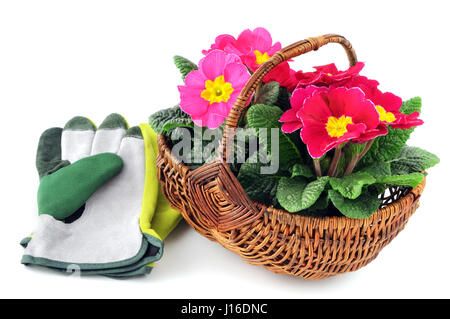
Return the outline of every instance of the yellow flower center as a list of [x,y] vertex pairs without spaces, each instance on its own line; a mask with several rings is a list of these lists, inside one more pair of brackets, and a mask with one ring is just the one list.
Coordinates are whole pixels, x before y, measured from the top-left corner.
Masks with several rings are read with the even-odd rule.
[[339,118],[335,118],[337,117],[331,116],[329,117],[326,125],[326,129],[330,137],[340,137],[344,135],[348,130],[347,129],[347,125],[349,124],[353,124],[352,122],[352,118],[344,115],[343,115]]
[[260,65],[264,63],[271,58],[270,57],[266,51],[263,55],[260,51],[256,50],[254,51],[256,58],[256,62],[259,66]]
[[395,121],[396,119],[395,115],[393,113],[389,112],[386,111],[382,106],[378,105],[375,107],[379,114],[379,120],[383,122],[391,123]]
[[234,90],[232,87],[231,83],[225,82],[224,75],[216,77],[214,81],[208,80],[205,83],[205,89],[201,93],[201,97],[206,100],[210,102],[210,104],[222,102],[227,102],[229,99],[231,94]]

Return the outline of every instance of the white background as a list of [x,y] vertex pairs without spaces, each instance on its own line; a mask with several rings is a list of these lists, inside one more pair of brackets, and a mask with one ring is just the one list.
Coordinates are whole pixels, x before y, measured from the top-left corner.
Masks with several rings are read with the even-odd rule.
[[[0,1],[0,42],[1,176],[0,244],[1,249],[0,297],[97,297],[194,298],[198,297],[331,298],[449,297],[449,226],[450,220],[448,182],[449,139],[450,135],[449,96],[450,90],[448,1],[262,1],[54,1],[14,1]],[[381,81],[383,90],[390,90],[406,99],[418,95],[422,96],[424,125],[416,130],[409,144],[423,147],[441,156],[441,164],[430,170],[421,206],[402,233],[370,264],[357,272],[318,281],[310,281],[272,273],[260,267],[248,265],[236,255],[202,237],[183,223],[166,241],[164,256],[148,277],[128,280],[114,280],[101,277],[75,278],[39,269],[26,267],[20,264],[22,249],[17,243],[32,231],[35,220],[38,178],[34,165],[36,147],[40,133],[47,128],[62,125],[74,115],[84,115],[99,123],[111,112],[123,113],[131,125],[145,122],[151,113],[178,104],[177,85],[181,84],[180,75],[172,63],[172,55],[180,54],[196,62],[202,57],[201,50],[209,47],[217,34],[229,33],[237,36],[241,30],[263,26],[271,32],[274,40],[286,45],[298,40],[327,33],[340,33],[352,42],[360,60],[367,63],[363,74]],[[335,62],[342,68],[346,67],[345,53],[338,44],[329,46],[296,59],[295,67],[308,70],[315,65]]]

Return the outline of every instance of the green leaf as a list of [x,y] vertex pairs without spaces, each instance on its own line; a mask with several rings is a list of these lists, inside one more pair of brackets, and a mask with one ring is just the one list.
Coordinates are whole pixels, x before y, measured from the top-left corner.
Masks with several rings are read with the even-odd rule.
[[262,104],[256,104],[252,106],[248,109],[247,117],[248,123],[250,128],[267,128],[280,127],[279,121],[278,121],[281,116],[283,112],[279,107],[266,105]]
[[326,177],[320,177],[316,180],[310,183],[305,179],[300,177],[292,178],[288,178],[284,177],[280,179],[276,193],[277,199],[281,206],[289,212],[297,212],[309,208],[316,202],[328,183],[329,177],[325,176]]
[[358,198],[354,199],[349,199],[345,198],[337,191],[333,190],[329,190],[330,199],[336,208],[345,216],[351,218],[362,219],[370,217],[379,207],[381,202],[378,196],[377,192],[373,191],[363,193]]
[[391,174],[391,168],[389,163],[383,162],[376,162],[360,170],[360,172],[362,172],[367,173],[376,178],[381,177],[390,176]]
[[372,146],[365,156],[360,160],[360,165],[365,165],[376,162],[383,162],[388,161],[396,156],[401,150],[410,136],[412,129],[396,129],[388,128],[388,133],[387,135],[376,138]]
[[416,173],[412,173],[404,175],[396,175],[388,176],[381,178],[378,179],[377,182],[384,183],[389,185],[404,186],[410,186],[414,188],[415,187],[419,185],[422,181],[424,177],[424,175],[420,173],[414,172]]
[[416,111],[419,112],[421,111],[422,101],[420,97],[414,97],[402,103],[402,107],[400,109],[401,112],[405,114],[411,114]]
[[370,185],[376,182],[376,179],[371,175],[367,173],[363,172],[357,172],[352,174],[351,174],[338,178],[334,177],[330,179],[330,184],[333,189],[337,191],[343,196],[350,199],[354,199],[358,198],[361,194],[362,190],[365,185]]
[[309,165],[296,163],[292,168],[292,173],[291,177],[299,177],[297,176],[309,178],[314,177],[315,175],[312,169]]
[[317,211],[321,211],[327,209],[327,208],[329,205],[329,195],[327,191],[323,192],[317,200],[312,206],[308,208],[308,211],[312,211],[310,212]]
[[246,162],[242,164],[238,174],[237,178],[239,182],[244,189],[247,195],[253,200],[260,203],[267,205],[276,205],[277,201],[276,197],[277,187],[281,176],[275,175],[261,174],[260,170],[262,166],[268,164],[256,163],[251,163],[249,158]]
[[[384,162],[392,159],[401,151],[414,129],[415,128],[407,129],[393,129],[389,127],[389,131],[387,135],[376,138],[373,145],[360,162],[359,167],[376,162]],[[416,97],[404,102],[400,110],[406,114],[410,114],[415,111],[421,112],[421,101],[420,97]]]
[[358,155],[362,153],[367,143],[347,143],[349,151],[351,157],[354,156]]
[[192,120],[189,118],[190,119],[182,118],[175,118],[165,122],[162,128],[163,130],[168,131],[174,128],[179,127],[185,127],[194,128],[194,124]]
[[258,104],[273,105],[277,102],[280,90],[279,83],[275,81],[265,83],[259,92],[259,94],[256,98],[254,104]]
[[179,127],[193,127],[194,125],[189,115],[182,111],[178,105],[171,108],[161,110],[151,115],[149,119],[149,123],[155,132],[159,134],[167,135],[168,130],[172,128]]
[[279,161],[281,166],[285,166],[292,162],[301,160],[301,155],[299,150],[290,138],[280,130],[281,123],[278,121],[283,112],[279,107],[261,104],[257,104],[250,107],[247,114],[248,123],[250,128],[255,128],[259,135],[259,128],[265,128],[269,129],[267,135],[267,144],[265,146],[269,152],[271,149],[271,135],[270,128],[279,128]]
[[418,147],[405,146],[402,150],[391,162],[391,166],[393,174],[401,175],[411,173],[417,172],[421,172],[439,163],[439,158],[435,155],[429,152]]
[[178,68],[182,75],[182,79],[184,80],[187,75],[188,74],[192,71],[198,69],[197,65],[185,58],[180,56],[174,56],[174,62],[177,68]]
[[384,194],[388,186],[387,184],[381,183],[376,183],[370,186],[371,187],[379,194]]

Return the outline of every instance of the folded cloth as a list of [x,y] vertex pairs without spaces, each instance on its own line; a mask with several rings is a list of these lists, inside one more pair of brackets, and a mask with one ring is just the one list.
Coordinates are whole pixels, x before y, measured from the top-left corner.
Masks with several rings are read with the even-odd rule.
[[20,242],[26,248],[21,262],[26,265],[38,265],[65,272],[79,270],[82,275],[96,274],[114,277],[128,277],[150,273],[154,263],[162,257],[164,239],[171,232],[181,219],[180,214],[171,207],[163,195],[157,178],[156,163],[157,146],[155,133],[148,124],[128,128],[126,120],[118,114],[110,114],[98,128],[86,117],[75,117],[66,124],[64,128],[50,128],[41,135],[37,152],[36,165],[40,178],[40,184],[38,192],[38,224],[32,235]]

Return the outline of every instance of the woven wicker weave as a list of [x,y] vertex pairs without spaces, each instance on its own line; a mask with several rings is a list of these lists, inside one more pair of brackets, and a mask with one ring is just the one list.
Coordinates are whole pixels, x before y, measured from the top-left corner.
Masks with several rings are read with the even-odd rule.
[[[372,261],[378,254],[405,226],[409,218],[418,207],[419,199],[425,185],[425,180],[414,189],[390,188],[382,198],[382,207],[369,218],[360,220],[343,217],[332,217],[318,218],[301,216],[265,206],[249,199],[226,162],[227,141],[231,140],[233,130],[225,129],[218,159],[192,171],[171,153],[167,138],[158,135],[159,152],[157,162],[158,174],[164,194],[174,208],[180,211],[184,218],[197,232],[210,239],[218,242],[226,248],[237,253],[248,263],[261,265],[274,272],[294,275],[309,279],[317,279],[357,270]],[[357,60],[351,45],[344,37],[336,35],[325,35],[295,43],[281,50],[255,72],[244,87],[231,111],[226,123],[226,128],[231,129],[235,128],[248,100],[265,75],[274,67],[282,62],[318,48],[328,43],[339,43],[345,48],[351,66],[355,64]]]

